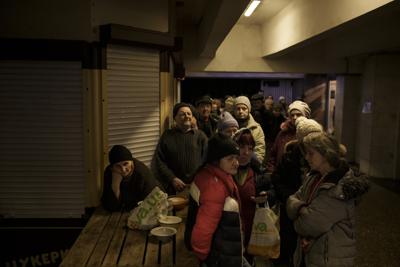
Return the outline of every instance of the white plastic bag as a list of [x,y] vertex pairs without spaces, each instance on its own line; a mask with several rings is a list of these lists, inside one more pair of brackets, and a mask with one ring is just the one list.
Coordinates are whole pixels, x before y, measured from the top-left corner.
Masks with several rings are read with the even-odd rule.
[[273,212],[270,208],[267,202],[266,207],[257,207],[254,215],[253,224],[250,240],[248,245],[247,252],[252,255],[275,259],[279,257],[280,252],[280,248],[279,221],[279,216]]
[[137,207],[132,210],[128,218],[127,222],[127,226],[132,229],[136,229],[147,230],[152,228],[158,224],[158,219],[161,213],[163,215],[168,208],[168,203],[167,199],[168,195],[162,191],[159,187],[155,187]]

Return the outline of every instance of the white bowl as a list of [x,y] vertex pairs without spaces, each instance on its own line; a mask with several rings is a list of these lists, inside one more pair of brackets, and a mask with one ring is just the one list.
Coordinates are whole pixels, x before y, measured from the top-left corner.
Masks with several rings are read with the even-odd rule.
[[160,216],[160,218],[158,220],[162,227],[163,226],[172,227],[177,228],[182,221],[182,218],[181,218],[177,216]]
[[189,202],[188,198],[186,198],[182,196],[171,195],[168,199],[169,204],[174,207],[175,210],[180,210],[187,206],[188,202]]
[[158,237],[157,238],[157,239],[163,242],[166,242],[172,238],[177,232],[178,231],[174,228],[170,227],[161,226],[159,227],[154,228],[150,231],[151,235]]

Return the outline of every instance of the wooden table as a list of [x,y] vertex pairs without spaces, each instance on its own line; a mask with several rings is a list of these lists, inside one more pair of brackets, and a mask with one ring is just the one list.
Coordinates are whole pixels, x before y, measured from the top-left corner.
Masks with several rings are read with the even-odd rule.
[[127,218],[129,214],[126,212],[108,212],[98,207],[60,265],[61,267],[108,266],[171,266],[184,267],[199,266],[198,262],[195,256],[184,247],[184,222],[186,218],[186,209],[177,212],[177,216],[183,217],[183,221],[179,226],[176,237],[176,265],[173,264],[173,242],[163,243],[161,247],[161,260],[160,264],[157,263],[159,248],[158,240],[151,236],[149,237],[146,252],[145,251],[146,238],[148,233],[147,231],[132,230],[126,227]]

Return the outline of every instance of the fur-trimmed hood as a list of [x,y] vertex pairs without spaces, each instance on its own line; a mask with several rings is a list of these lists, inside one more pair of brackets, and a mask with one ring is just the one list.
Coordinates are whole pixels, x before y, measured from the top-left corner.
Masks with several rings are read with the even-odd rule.
[[[339,167],[335,170],[327,174],[322,185],[321,184],[321,189],[326,189],[330,190],[329,194],[337,198],[345,200],[358,199],[363,195],[368,192],[370,187],[369,182],[366,175],[360,175],[356,176],[354,172],[348,165],[344,160],[342,160]],[[316,171],[312,171],[311,175],[315,174],[318,175]]]
[[339,182],[335,190],[337,194],[340,198],[348,200],[353,199],[358,199],[363,195],[368,192],[368,191],[370,187],[368,179],[367,181],[367,176],[363,175],[359,176],[355,176],[353,170],[349,169],[349,170]]

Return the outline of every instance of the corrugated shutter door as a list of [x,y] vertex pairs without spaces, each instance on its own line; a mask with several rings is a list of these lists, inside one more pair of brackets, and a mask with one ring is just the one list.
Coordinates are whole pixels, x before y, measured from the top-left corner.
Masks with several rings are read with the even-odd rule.
[[26,218],[79,218],[84,212],[85,185],[84,158],[82,100],[82,71],[80,62],[0,61],[0,187],[0,214],[5,217]]
[[159,100],[159,54],[158,50],[146,50],[137,48],[118,46],[111,46],[107,48],[107,76],[108,98],[108,141],[109,147],[116,144],[124,145],[130,149],[134,156],[146,164],[149,165],[159,138],[160,117]]

